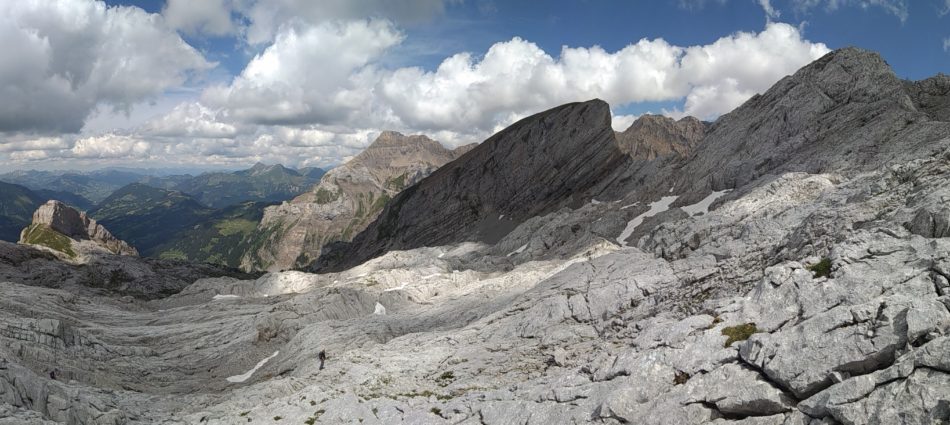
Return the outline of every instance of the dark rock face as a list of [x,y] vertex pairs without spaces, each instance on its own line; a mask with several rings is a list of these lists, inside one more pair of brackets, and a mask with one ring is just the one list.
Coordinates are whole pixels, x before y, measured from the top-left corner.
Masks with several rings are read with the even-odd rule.
[[619,182],[630,167],[631,159],[620,151],[610,124],[610,107],[600,99],[586,102],[567,104],[524,119],[496,134],[460,158],[444,166],[417,184],[406,189],[392,200],[373,223],[349,245],[336,244],[315,267],[326,270],[354,265],[390,250],[405,249],[471,240],[495,242],[524,220],[568,206],[576,207],[596,197],[612,197],[615,193],[607,191],[622,186]]
[[658,157],[674,154],[684,158],[695,148],[705,135],[706,131],[706,124],[693,117],[685,117],[679,120],[659,115],[651,115],[647,114],[640,117],[626,130],[617,134],[617,139],[621,150],[635,158],[653,160]]
[[911,222],[905,223],[905,227],[912,233],[929,238],[940,238],[950,236],[950,208],[945,207],[935,211],[924,208],[918,210]]
[[93,256],[84,264],[71,264],[59,260],[51,253],[26,245],[19,245],[0,241],[0,282],[17,282],[25,285],[65,289],[82,293],[88,292],[111,295],[128,295],[144,299],[160,298],[178,292],[198,279],[212,277],[256,278],[258,274],[243,273],[238,270],[209,264],[198,264],[179,261],[161,260],[103,253]]
[[910,95],[918,109],[928,114],[931,119],[943,121],[950,121],[950,77],[946,74],[941,73],[933,77],[924,80],[913,82],[905,82],[905,86],[907,91]]

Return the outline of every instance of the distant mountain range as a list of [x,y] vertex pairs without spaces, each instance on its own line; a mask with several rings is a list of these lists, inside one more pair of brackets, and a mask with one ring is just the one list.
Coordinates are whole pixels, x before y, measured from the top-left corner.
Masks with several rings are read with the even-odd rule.
[[108,169],[86,172],[38,171],[34,170],[16,171],[0,175],[0,181],[20,185],[35,191],[52,191],[70,199],[58,199],[82,209],[91,209],[121,188],[132,183],[140,183],[159,188],[179,191],[192,196],[204,205],[214,208],[219,208],[248,201],[278,201],[292,198],[308,190],[317,183],[325,171],[319,168],[309,167],[297,171],[280,165],[267,165],[259,163],[249,169],[232,172],[208,172],[197,175],[160,173],[153,170],[149,172],[135,172],[122,169]]
[[237,266],[246,248],[241,242],[260,220],[265,207],[274,203],[290,199],[307,191],[317,183],[325,172],[321,169],[312,167],[295,170],[279,165],[258,164],[249,169],[232,172],[208,172],[196,176],[156,173],[144,174],[126,170],[112,169],[87,172],[18,171],[0,175],[0,240],[17,241],[22,230],[29,225],[32,213],[49,200],[58,200],[90,215],[112,229],[118,237],[129,242],[144,255],[223,264]]
[[178,182],[172,189],[191,195],[207,206],[218,208],[234,205],[247,201],[280,201],[290,199],[307,191],[318,182],[324,171],[320,169],[306,169],[306,174],[278,165],[266,165],[259,163],[249,169],[230,173],[219,172],[202,174],[193,178]]

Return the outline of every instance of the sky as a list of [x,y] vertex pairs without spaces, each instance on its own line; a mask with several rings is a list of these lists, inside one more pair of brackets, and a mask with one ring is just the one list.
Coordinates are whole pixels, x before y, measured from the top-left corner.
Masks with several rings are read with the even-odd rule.
[[611,104],[614,128],[619,132],[644,113],[713,120],[805,65],[836,48],[855,46],[879,52],[901,78],[921,79],[950,70],[950,0],[705,0],[635,1],[575,0],[110,0],[0,0],[0,99],[0,169],[91,169],[112,166],[148,167],[243,168],[258,162],[327,167],[346,161],[364,148],[384,129],[429,136],[449,147],[480,141],[523,117],[568,102],[601,98]]

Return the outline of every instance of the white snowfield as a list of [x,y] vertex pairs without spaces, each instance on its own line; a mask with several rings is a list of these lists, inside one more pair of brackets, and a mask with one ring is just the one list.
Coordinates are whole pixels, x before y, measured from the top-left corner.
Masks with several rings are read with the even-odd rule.
[[666,211],[669,210],[669,207],[679,196],[666,196],[661,198],[661,199],[650,204],[650,209],[636,217],[630,221],[617,239],[621,246],[629,246],[627,243],[627,239],[631,236],[637,227],[642,223],[645,218],[651,217]]
[[255,365],[252,369],[245,373],[240,375],[233,376],[226,378],[227,381],[233,383],[241,383],[246,381],[258,370],[262,367],[270,360],[277,356],[279,353],[279,351],[275,351],[272,355],[262,360]]
[[707,214],[711,205],[714,202],[731,191],[731,189],[727,190],[719,191],[714,191],[697,203],[681,207],[681,209],[689,215],[694,216],[702,214]]

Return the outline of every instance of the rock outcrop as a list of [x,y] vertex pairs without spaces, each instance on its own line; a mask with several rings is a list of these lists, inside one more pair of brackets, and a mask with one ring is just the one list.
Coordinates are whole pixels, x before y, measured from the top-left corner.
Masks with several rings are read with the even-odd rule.
[[319,184],[310,191],[280,205],[267,208],[255,234],[251,236],[251,247],[241,260],[244,270],[282,270],[305,266],[318,257],[324,245],[338,241],[349,241],[372,221],[393,196],[469,150],[473,146],[464,146],[454,150],[447,149],[438,142],[421,135],[406,136],[396,132],[385,131],[366,149],[348,162],[326,173]]
[[32,223],[22,231],[19,243],[24,244],[43,246],[68,255],[72,257],[76,256],[80,245],[76,242],[88,241],[93,243],[82,245],[102,249],[112,254],[138,256],[137,251],[123,241],[116,238],[104,227],[87,216],[85,212],[80,212],[59,201],[51,200],[34,211]]
[[640,117],[625,131],[617,133],[617,140],[621,150],[635,158],[647,160],[653,160],[660,156],[665,156],[674,154],[680,157],[685,157],[695,148],[705,135],[707,125],[694,117],[685,117],[679,120],[659,115],[646,114]]
[[496,242],[525,220],[569,206],[575,208],[599,196],[610,198],[620,186],[620,180],[629,167],[631,159],[620,151],[612,128],[609,106],[600,99],[586,102],[567,104],[521,120],[491,137],[474,149],[403,191],[389,202],[374,222],[348,245],[341,245],[327,252],[316,265],[317,269],[334,270],[352,266],[394,249],[406,249],[467,241]]

